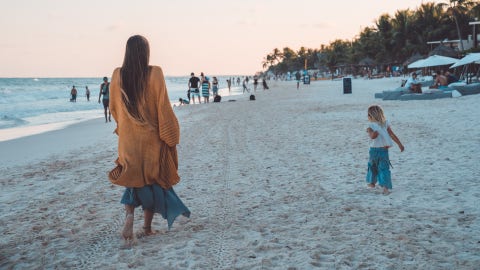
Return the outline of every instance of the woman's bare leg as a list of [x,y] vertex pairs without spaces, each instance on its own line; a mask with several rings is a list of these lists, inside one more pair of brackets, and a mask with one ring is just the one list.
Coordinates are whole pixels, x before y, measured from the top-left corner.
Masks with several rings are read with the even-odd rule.
[[152,230],[151,226],[154,214],[153,211],[145,209],[144,212],[144,227],[143,227],[145,235],[151,235],[156,233],[156,232]]
[[134,212],[134,207],[129,205],[125,205],[126,215],[124,227],[122,232],[122,236],[123,236],[125,240],[132,239],[133,239],[133,232]]

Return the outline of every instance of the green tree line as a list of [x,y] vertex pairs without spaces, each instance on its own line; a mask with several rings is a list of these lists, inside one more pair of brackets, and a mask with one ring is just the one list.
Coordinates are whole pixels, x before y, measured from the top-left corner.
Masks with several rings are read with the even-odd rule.
[[[480,19],[480,5],[479,0],[451,0],[446,3],[423,3],[415,10],[398,10],[394,15],[382,14],[371,27],[365,27],[353,40],[345,40],[337,39],[327,45],[323,45],[314,49],[301,47],[297,52],[288,47],[281,49],[276,48],[262,60],[263,68],[276,74],[280,74],[296,70],[304,69],[306,64],[307,69],[325,68],[333,72],[338,67],[351,67],[356,66],[363,60],[368,59],[370,63],[378,66],[401,65],[414,54],[427,55],[431,49],[427,41],[454,40],[466,40],[468,36],[472,34],[472,27],[469,22]],[[462,52],[463,47],[459,47]]]

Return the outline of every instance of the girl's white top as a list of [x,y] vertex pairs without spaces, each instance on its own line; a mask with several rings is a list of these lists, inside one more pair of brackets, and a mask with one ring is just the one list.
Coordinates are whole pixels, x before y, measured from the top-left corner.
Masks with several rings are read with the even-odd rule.
[[369,126],[373,131],[377,131],[379,133],[378,134],[377,138],[373,139],[371,139],[370,143],[370,147],[389,147],[393,146],[393,142],[387,130],[390,125],[389,121],[387,120],[384,126],[382,126],[378,123],[374,122],[369,122]]

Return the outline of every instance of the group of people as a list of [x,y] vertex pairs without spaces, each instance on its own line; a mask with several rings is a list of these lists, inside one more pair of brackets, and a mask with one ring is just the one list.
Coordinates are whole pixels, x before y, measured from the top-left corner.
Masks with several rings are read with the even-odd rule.
[[[195,96],[198,100],[198,104],[201,104],[201,97],[203,97],[203,103],[209,103],[210,99],[210,89],[214,98],[214,102],[218,102],[221,100],[221,96],[219,94],[219,83],[218,78],[214,76],[211,83],[209,77],[205,76],[203,72],[201,72],[200,78],[196,77],[193,71],[190,78],[188,82],[187,99],[179,98],[180,105],[195,104]],[[249,78],[247,75],[243,81],[243,93],[251,91],[248,87]],[[231,87],[235,79],[233,78],[229,78],[226,80],[229,91],[231,91]],[[254,76],[254,91],[256,91],[258,84],[258,76]],[[264,79],[262,84],[264,90],[269,89],[266,80]],[[241,83],[240,82],[240,77],[237,78],[237,84]]]
[[[70,100],[72,102],[76,102],[77,97],[78,93],[77,89],[76,88],[74,84],[70,92],[71,97]],[[85,94],[88,102],[89,100],[90,102],[90,91],[87,85],[86,87]]]
[[[105,119],[105,122],[111,122],[111,113],[109,109],[109,88],[110,84],[107,77],[103,77],[103,82],[100,86],[100,89],[99,94],[98,103],[103,103]],[[76,102],[78,92],[74,84],[70,92],[71,97],[70,101],[72,102]],[[85,94],[88,102],[89,100],[90,102],[90,94],[91,94],[89,89],[87,85],[86,87]]]
[[[448,71],[443,72],[439,70],[436,71],[435,79],[433,85],[430,86],[429,89],[444,89],[448,88],[448,85],[454,82],[457,82],[458,80],[455,76]],[[418,81],[416,72],[413,72],[410,78],[406,80],[405,87],[408,89],[413,93],[422,93],[422,88],[421,90],[422,85],[420,81]]]
[[210,82],[210,79],[201,72],[201,77],[199,78],[195,76],[194,72],[192,72],[191,77],[188,82],[188,87],[187,94],[188,100],[183,99],[179,99],[181,104],[189,104],[191,100],[195,105],[195,97],[199,98],[198,99],[198,103],[201,104],[200,96],[202,96],[204,103],[209,103],[210,97],[210,89],[214,97],[214,102],[218,95],[219,85],[218,78],[214,76],[212,79],[212,82]]

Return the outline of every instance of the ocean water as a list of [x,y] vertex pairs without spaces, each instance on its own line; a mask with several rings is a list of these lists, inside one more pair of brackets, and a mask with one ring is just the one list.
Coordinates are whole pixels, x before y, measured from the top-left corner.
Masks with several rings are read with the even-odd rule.
[[[102,82],[102,78],[0,78],[0,135],[7,130],[18,128],[23,128],[28,134],[28,127],[44,126],[48,125],[57,126],[62,123],[69,124],[99,117],[103,117],[103,105],[98,102],[99,89]],[[167,77],[165,79],[170,100],[173,105],[178,104],[178,98],[187,98],[188,82],[189,77]],[[217,76],[219,83],[219,94],[223,96],[242,94],[241,86],[234,85],[229,93],[226,80],[231,77],[235,79],[242,76]],[[77,97],[77,102],[70,102],[70,92],[74,84],[78,92]],[[90,101],[87,101],[85,91],[87,85],[90,91]]]

